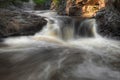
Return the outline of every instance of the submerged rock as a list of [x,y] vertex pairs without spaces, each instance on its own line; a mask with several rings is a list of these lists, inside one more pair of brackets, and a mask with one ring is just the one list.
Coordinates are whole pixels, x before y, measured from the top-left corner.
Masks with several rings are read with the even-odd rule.
[[13,11],[2,9],[0,9],[0,37],[7,37],[11,36],[26,35],[32,35],[41,30],[42,29],[45,24],[46,26],[47,21],[43,18],[39,16],[34,15],[26,12],[20,11]]

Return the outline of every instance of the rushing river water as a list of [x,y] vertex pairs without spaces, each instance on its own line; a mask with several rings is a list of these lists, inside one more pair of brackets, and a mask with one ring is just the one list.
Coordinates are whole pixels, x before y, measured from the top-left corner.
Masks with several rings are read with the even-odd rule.
[[76,20],[72,18],[65,16],[59,16],[55,13],[57,12],[47,11],[30,11],[30,13],[42,16],[48,21],[47,25],[38,33],[37,33],[33,36],[29,36],[13,37],[4,39],[4,41],[0,43],[0,80],[120,80],[120,42],[118,41],[107,39],[102,37],[98,34],[96,30],[97,26],[95,19],[90,19],[84,20],[81,22],[76,22]]

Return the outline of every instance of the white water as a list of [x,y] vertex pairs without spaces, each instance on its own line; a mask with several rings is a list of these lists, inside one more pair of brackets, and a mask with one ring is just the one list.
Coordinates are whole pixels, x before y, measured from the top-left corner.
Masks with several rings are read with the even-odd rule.
[[[47,18],[45,18],[48,22],[46,26],[38,33],[37,33],[33,36],[29,36],[10,38],[8,38],[2,43],[9,46],[5,47],[7,46],[0,48],[0,53],[5,52],[10,53],[14,52],[24,54],[22,55],[19,54],[17,57],[17,54],[11,58],[9,59],[13,62],[16,61],[18,62],[23,60],[23,61],[31,54],[38,54],[35,52],[38,52],[39,56],[33,57],[33,62],[35,57],[36,59],[34,63],[30,63],[28,67],[33,64],[34,67],[31,68],[36,70],[32,73],[27,73],[27,75],[24,71],[23,74],[21,78],[14,78],[17,80],[68,80],[120,80],[120,65],[117,69],[113,64],[113,69],[110,64],[113,62],[114,63],[119,63],[115,65],[119,65],[120,50],[120,42],[118,41],[107,39],[102,37],[98,34],[96,30],[97,26],[95,19],[91,19],[83,21],[80,25],[78,29],[78,32],[75,32],[76,25],[75,27],[74,23],[74,19],[72,22],[72,19],[68,17],[64,16],[59,16],[55,13],[57,12],[47,11],[29,11],[30,13],[45,17]],[[46,62],[46,56],[43,55],[53,56],[51,58],[47,57],[48,60]],[[39,62],[37,61],[42,60],[42,56],[43,58],[43,63],[37,63]],[[35,68],[33,68],[37,66],[34,66],[35,62],[39,67]],[[84,58],[83,63],[81,63],[81,59]],[[36,60],[37,58],[36,57],[40,57],[40,60]],[[28,76],[27,78],[24,78],[23,75]],[[39,52],[39,51],[43,51],[44,52]],[[78,56],[77,52],[78,53],[80,54]],[[46,51],[46,47],[47,49],[48,51]],[[49,50],[50,48],[51,50],[50,52]],[[17,68],[14,69],[17,70]],[[26,70],[23,68],[22,68],[22,69]],[[76,33],[81,33],[79,34]],[[27,72],[27,68],[26,71]]]

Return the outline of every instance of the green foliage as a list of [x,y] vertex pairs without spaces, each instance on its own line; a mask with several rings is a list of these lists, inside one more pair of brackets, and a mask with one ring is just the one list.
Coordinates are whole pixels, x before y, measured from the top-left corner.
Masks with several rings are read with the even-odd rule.
[[43,4],[49,0],[35,0],[33,1],[37,4]]
[[54,4],[55,4],[56,8],[58,8],[61,0],[53,0]]
[[53,0],[53,1],[57,6],[60,2],[60,0]]

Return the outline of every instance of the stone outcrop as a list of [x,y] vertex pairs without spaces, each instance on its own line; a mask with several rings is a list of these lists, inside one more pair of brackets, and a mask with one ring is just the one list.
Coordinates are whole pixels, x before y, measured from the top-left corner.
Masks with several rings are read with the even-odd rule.
[[97,12],[96,16],[96,20],[98,25],[98,29],[97,27],[98,30],[97,30],[100,35],[114,39],[120,39],[120,0],[107,0],[106,3],[106,8],[103,9]]
[[16,36],[21,35],[32,35],[39,31],[43,28],[44,25],[46,25],[47,21],[43,18],[39,16],[34,15],[26,12],[20,11],[12,11],[4,9],[0,9],[0,37]]

